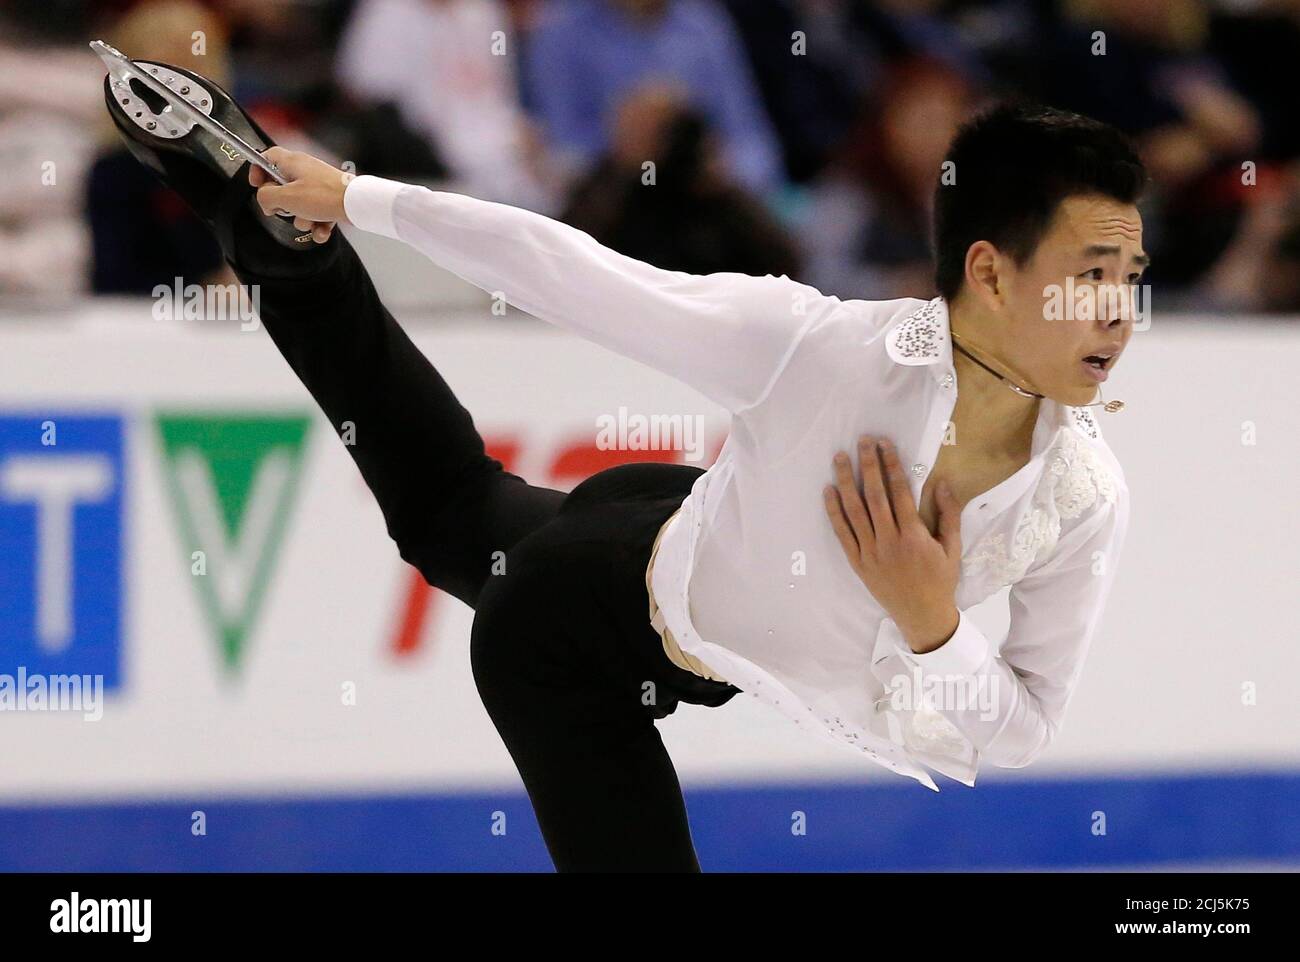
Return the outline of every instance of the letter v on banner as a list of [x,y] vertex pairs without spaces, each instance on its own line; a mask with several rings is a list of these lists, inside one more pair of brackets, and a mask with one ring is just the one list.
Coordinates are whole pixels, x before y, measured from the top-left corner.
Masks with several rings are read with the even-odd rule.
[[[158,414],[157,424],[162,443],[168,487],[176,513],[187,576],[192,576],[204,614],[218,643],[222,665],[231,672],[238,668],[246,640],[263,602],[296,492],[310,416],[195,414]],[[203,552],[201,569],[191,568],[195,553]]]

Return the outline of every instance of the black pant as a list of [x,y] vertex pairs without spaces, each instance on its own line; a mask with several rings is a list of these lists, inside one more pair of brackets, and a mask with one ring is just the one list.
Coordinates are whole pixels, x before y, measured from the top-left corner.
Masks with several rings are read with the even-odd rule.
[[739,692],[735,686],[703,679],[672,664],[649,620],[645,572],[656,531],[685,498],[700,469],[659,463],[630,464],[599,472],[568,494],[528,484],[488,456],[468,412],[383,306],[353,249],[339,235],[320,256],[320,272],[293,280],[273,279],[235,266],[242,280],[259,288],[261,318],[276,345],[340,434],[378,502],[401,555],[431,583],[476,608],[471,641],[471,667],[483,702],[519,770],[558,871],[699,871],[679,782],[653,721],[674,711],[679,701],[717,707]]

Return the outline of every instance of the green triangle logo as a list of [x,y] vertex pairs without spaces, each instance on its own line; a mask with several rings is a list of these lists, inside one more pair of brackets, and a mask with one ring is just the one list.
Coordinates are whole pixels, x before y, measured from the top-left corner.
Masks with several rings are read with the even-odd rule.
[[176,513],[182,542],[205,616],[216,638],[223,666],[232,673],[238,668],[247,638],[264,600],[296,491],[310,416],[278,416],[159,413],[156,420],[162,444],[167,484]]

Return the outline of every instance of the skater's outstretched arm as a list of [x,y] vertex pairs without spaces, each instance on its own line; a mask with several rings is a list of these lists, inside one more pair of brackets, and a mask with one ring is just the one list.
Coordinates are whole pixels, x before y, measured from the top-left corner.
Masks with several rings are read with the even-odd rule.
[[606,248],[582,231],[527,210],[369,176],[351,177],[308,155],[272,148],[267,154],[293,182],[284,186],[264,185],[257,200],[268,213],[279,208],[313,221],[349,221],[361,228],[406,242],[449,271],[525,311],[678,378],[736,413],[761,401],[803,331],[840,302],[787,277],[756,277],[735,273],[696,275],[660,269]]

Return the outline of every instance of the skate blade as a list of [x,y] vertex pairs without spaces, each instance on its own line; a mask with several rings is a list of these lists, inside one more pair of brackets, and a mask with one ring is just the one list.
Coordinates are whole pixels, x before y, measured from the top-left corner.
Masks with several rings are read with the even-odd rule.
[[131,60],[109,44],[97,40],[88,44],[108,68],[114,98],[128,120],[152,136],[164,139],[180,139],[199,126],[221,140],[232,161],[241,155],[263,170],[277,183],[282,185],[288,182],[276,165],[266,160],[257,149],[210,115],[215,99],[210,92],[190,78],[160,64]]

